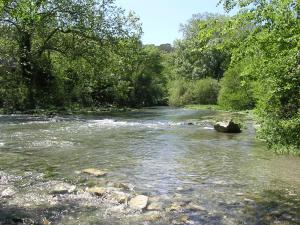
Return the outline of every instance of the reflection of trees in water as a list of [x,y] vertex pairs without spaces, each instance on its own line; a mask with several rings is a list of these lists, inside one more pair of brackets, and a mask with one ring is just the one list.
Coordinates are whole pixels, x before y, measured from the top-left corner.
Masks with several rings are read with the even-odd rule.
[[[54,207],[48,207],[46,206],[32,209],[28,208],[10,205],[8,206],[0,203],[0,224],[10,225],[21,224],[19,225],[31,224],[35,224],[39,225],[43,224],[42,222],[43,218],[47,218],[52,221],[56,221],[60,219],[64,214],[58,212],[65,212],[76,209],[79,210],[79,208],[76,202],[76,200],[66,203],[65,201],[63,205],[59,205]],[[92,212],[92,209],[88,209],[91,210]]]

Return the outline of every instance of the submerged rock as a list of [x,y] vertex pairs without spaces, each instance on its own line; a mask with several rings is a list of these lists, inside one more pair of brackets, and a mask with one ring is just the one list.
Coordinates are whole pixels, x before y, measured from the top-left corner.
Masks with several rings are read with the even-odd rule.
[[131,184],[119,183],[113,183],[112,185],[113,187],[125,190],[130,190],[131,192],[134,188],[135,187]]
[[162,214],[160,212],[156,211],[149,211],[151,212],[147,212],[143,215],[143,219],[146,221],[154,222],[159,220],[162,219]]
[[163,204],[160,202],[152,202],[147,206],[147,210],[150,210],[159,211],[163,210]]
[[8,188],[3,191],[2,190],[1,197],[6,198],[12,197],[16,193],[14,189],[13,191],[13,189],[9,187],[10,188]]
[[214,125],[214,129],[219,132],[228,133],[239,133],[241,132],[241,128],[239,124],[235,123],[232,119],[226,122],[218,122]]
[[60,183],[56,184],[53,188],[52,187],[50,193],[53,194],[65,194],[74,192],[76,190],[76,186],[75,185],[71,185],[66,183]]
[[51,225],[51,222],[46,218],[42,218],[41,223],[43,225]]
[[192,224],[192,220],[191,222],[190,219],[188,215],[182,215],[177,219],[172,221],[172,224],[175,225],[179,225]]
[[173,203],[172,203],[170,207],[166,209],[167,212],[178,211],[182,211],[182,207],[184,204],[183,203],[175,202]]
[[129,194],[123,192],[117,191],[116,191],[112,193],[111,196],[112,199],[121,204],[126,203],[127,203],[130,196]]
[[89,169],[85,169],[81,172],[98,177],[103,176],[107,174],[107,172],[93,168],[87,168]]
[[206,211],[206,207],[205,209],[203,206],[195,204],[195,203],[192,202],[188,204],[186,208],[191,211]]
[[102,187],[93,187],[91,188],[87,188],[87,192],[92,193],[90,194],[94,194],[98,196],[102,196],[107,193],[107,189]]
[[143,195],[139,195],[135,197],[130,200],[129,203],[130,208],[138,210],[142,210],[146,208],[148,203],[148,199],[149,199],[147,196]]

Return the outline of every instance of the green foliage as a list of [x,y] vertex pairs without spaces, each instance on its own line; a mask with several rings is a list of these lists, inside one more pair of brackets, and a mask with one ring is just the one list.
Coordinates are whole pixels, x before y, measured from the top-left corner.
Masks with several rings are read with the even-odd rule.
[[236,67],[230,68],[225,72],[224,77],[221,81],[220,86],[221,84],[221,89],[218,98],[218,103],[222,108],[232,110],[245,110],[254,108],[255,103],[253,95],[253,91],[250,83],[245,81],[241,75],[243,69],[242,65],[237,65]]
[[[81,107],[114,105],[121,106],[145,106],[165,103],[166,79],[162,73],[161,53],[156,47],[150,46],[143,47],[140,41],[141,29],[139,21],[132,13],[126,15],[124,11],[116,6],[113,0],[104,1],[100,0],[85,0],[81,1],[65,0],[49,0],[45,1],[31,0],[22,0],[18,1],[9,0],[0,2],[0,26],[3,31],[0,35],[0,65],[14,63],[14,71],[9,71],[9,64],[0,76],[4,84],[0,88],[0,102],[2,107],[14,109],[81,106]],[[171,45],[162,45],[162,49],[167,52],[172,50]],[[11,72],[10,81],[5,74]]]
[[272,58],[272,61],[265,62],[265,67],[260,69],[264,72],[264,77],[269,77],[260,86],[259,92],[261,96],[258,103],[257,112],[258,117],[263,129],[259,133],[262,138],[266,139],[270,147],[280,153],[284,152],[300,154],[299,152],[300,146],[299,126],[300,116],[300,80],[299,57],[296,49],[288,51],[278,54],[278,58]]
[[211,78],[205,78],[207,79],[196,80],[198,81],[177,80],[173,81],[168,85],[170,85],[169,90],[169,104],[175,106],[180,106],[190,104],[217,104],[217,98],[219,90],[219,86],[218,81]]
[[161,61],[162,61],[162,57],[159,49],[154,46],[145,46],[141,57],[141,61],[139,64],[137,69],[134,74],[133,79],[133,86],[134,88],[132,94],[133,99],[131,100],[134,105],[146,106],[163,104],[165,103],[166,81],[167,81],[162,72],[163,68]]
[[0,92],[0,108],[3,108],[5,112],[10,113],[14,111],[15,110],[21,110],[25,109],[23,107],[26,100],[25,96],[27,95],[27,91],[28,91],[25,85],[24,85],[17,80],[21,79],[14,73],[8,69],[2,69],[4,68],[0,69],[0,85],[1,83]]
[[[181,29],[183,34],[184,38],[175,42],[175,58],[173,66],[179,78],[194,79],[202,79],[208,77],[220,80],[228,65],[230,57],[229,52],[225,49],[218,49],[211,45],[211,43],[218,42],[220,38],[217,30],[213,30],[218,26],[221,26],[229,19],[222,15],[205,13],[207,14],[198,14],[193,16],[186,25],[182,25]],[[210,28],[213,35],[209,38],[205,38],[200,35],[202,33],[207,33]]]
[[219,86],[218,81],[211,78],[207,78],[205,79],[199,80],[195,82],[192,83],[194,83],[193,87],[194,99],[194,104],[216,104],[219,91]]
[[[277,152],[282,153],[294,153],[299,154],[300,150],[299,136],[300,86],[300,77],[299,70],[300,60],[299,56],[300,44],[300,22],[299,18],[300,4],[298,0],[277,0],[271,1],[247,0],[241,1],[228,0],[223,1],[225,8],[229,10],[237,5],[241,10],[237,16],[233,18],[231,25],[234,31],[237,27],[247,30],[247,35],[232,51],[232,67],[240,62],[244,57],[248,59],[249,65],[241,70],[243,74],[245,70],[249,74],[248,79],[249,82],[255,82],[255,95],[258,100],[256,112],[261,125],[261,129],[259,135],[266,140],[269,146]],[[227,31],[228,27],[223,30]]]

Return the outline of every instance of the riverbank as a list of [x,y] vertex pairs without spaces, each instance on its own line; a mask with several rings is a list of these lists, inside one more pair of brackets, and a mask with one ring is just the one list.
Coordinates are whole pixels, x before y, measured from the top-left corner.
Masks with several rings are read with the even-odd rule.
[[139,110],[139,108],[126,107],[108,106],[103,106],[101,107],[77,107],[57,108],[48,108],[34,109],[18,110],[14,110],[0,109],[0,114],[7,115],[13,114],[22,115],[22,114],[26,115],[43,115],[47,116],[58,115],[77,115],[82,114],[80,115],[98,114],[105,113],[126,112]]

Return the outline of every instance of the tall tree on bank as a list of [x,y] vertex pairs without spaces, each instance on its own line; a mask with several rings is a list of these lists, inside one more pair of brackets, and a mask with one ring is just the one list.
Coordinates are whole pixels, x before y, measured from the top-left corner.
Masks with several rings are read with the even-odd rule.
[[[211,37],[208,39],[203,36],[199,35],[199,33],[205,33],[215,27],[221,26],[229,19],[225,16],[219,15],[217,14],[206,13],[202,14],[196,14],[189,20],[187,24],[181,25],[181,31],[184,39],[175,41],[175,69],[179,76],[184,78],[196,80],[210,77],[216,79],[221,79],[222,76],[227,67],[230,57],[229,52],[225,49],[218,49],[211,45],[212,43],[217,42],[222,38],[221,34],[217,32],[211,33]],[[207,48],[210,44],[212,48]]]

